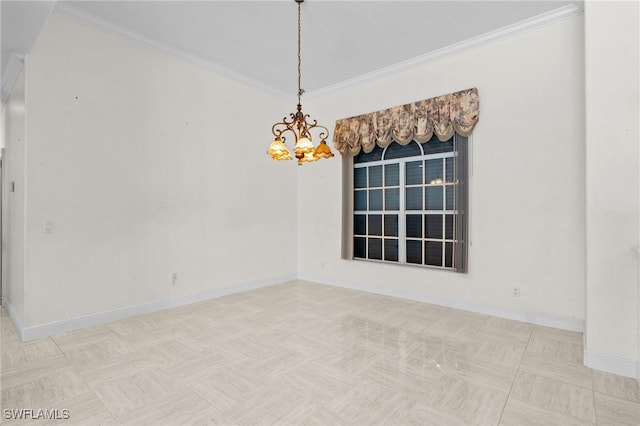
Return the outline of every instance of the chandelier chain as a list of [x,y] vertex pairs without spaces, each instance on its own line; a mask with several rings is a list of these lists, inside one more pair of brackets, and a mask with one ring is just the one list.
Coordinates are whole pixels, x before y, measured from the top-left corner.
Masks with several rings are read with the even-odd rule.
[[298,7],[298,29],[297,27],[298,33],[298,70],[297,68],[298,74],[298,103],[300,104],[301,95],[305,92],[301,87],[301,2],[296,0]]

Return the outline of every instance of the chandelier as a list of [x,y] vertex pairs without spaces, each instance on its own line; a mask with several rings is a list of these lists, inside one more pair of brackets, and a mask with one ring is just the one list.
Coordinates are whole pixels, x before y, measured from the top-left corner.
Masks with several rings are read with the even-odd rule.
[[[285,117],[281,121],[272,126],[272,132],[275,138],[271,144],[267,153],[275,160],[288,160],[292,159],[291,154],[285,143],[286,139],[283,135],[287,132],[292,132],[294,140],[294,154],[298,161],[298,165],[305,163],[317,161],[322,158],[330,158],[334,156],[326,142],[329,133],[327,128],[317,124],[317,120],[309,121],[309,115],[302,112],[301,97],[304,91],[301,87],[301,19],[300,7],[304,0],[294,0],[298,6],[298,30],[297,34],[298,40],[298,66],[297,70],[298,74],[298,98],[297,111],[290,114],[290,120]],[[313,147],[311,131],[318,132],[320,142],[317,147]]]

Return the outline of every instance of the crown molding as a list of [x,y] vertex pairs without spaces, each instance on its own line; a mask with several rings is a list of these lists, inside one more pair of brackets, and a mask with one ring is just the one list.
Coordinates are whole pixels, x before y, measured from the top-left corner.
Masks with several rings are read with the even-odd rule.
[[405,70],[418,65],[422,65],[436,60],[468,50],[493,43],[503,39],[536,29],[583,14],[583,10],[575,2],[559,8],[513,24],[468,39],[392,65],[331,85],[305,93],[305,98],[308,99],[328,94],[348,87],[357,85],[385,76]]
[[81,10],[75,6],[67,2],[58,2],[54,11],[82,23],[87,24],[116,33],[127,38],[131,39],[177,57],[185,61],[196,64],[213,72],[239,82],[267,92],[279,97],[287,99],[294,99],[291,95],[231,69],[211,61],[209,61],[195,55],[189,54],[126,29]]
[[[321,88],[305,92],[305,100],[331,93],[348,87],[358,85],[385,76],[471,49],[490,44],[494,42],[583,14],[582,1],[576,1],[556,9],[516,23],[497,29],[413,58]],[[85,12],[69,3],[58,1],[55,11],[81,22],[111,31],[203,67],[231,79],[251,86],[287,100],[294,99],[291,95],[243,74],[211,61],[184,52],[125,29],[112,23]]]

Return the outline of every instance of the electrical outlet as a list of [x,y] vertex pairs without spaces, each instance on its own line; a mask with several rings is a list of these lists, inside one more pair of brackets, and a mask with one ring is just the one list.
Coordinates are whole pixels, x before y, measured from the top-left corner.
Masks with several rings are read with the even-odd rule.
[[513,296],[516,297],[520,297],[520,289],[518,287],[514,287],[516,288],[513,288]]
[[171,282],[173,286],[175,286],[178,278],[177,273],[176,274],[175,272],[171,274]]

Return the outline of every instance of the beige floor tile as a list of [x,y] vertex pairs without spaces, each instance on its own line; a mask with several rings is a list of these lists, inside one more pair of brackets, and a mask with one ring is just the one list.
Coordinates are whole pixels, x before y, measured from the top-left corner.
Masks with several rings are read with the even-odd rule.
[[345,420],[341,418],[336,414],[329,410],[323,407],[321,407],[315,411],[308,417],[301,422],[302,425],[311,426],[348,426],[351,424]]
[[443,373],[439,371],[435,372],[432,370],[418,370],[399,360],[395,362],[390,360],[379,360],[363,374],[365,378],[383,385],[399,393],[408,395],[416,399],[423,399],[427,397],[435,387],[438,380]]
[[110,337],[84,345],[76,345],[72,348],[64,351],[65,356],[76,365],[93,365],[98,364],[130,354],[135,352],[135,348],[130,344],[118,337]]
[[143,345],[135,345],[138,351],[151,357],[162,360],[167,363],[172,363],[203,354],[206,350],[196,341],[187,337],[172,338],[170,335],[166,339],[153,343],[146,343]]
[[571,362],[564,362],[556,361],[546,357],[531,352],[527,352],[524,357],[520,369],[524,371],[542,376],[552,379],[562,381],[577,386],[590,389],[592,388],[591,369],[585,367],[579,364]]
[[36,361],[25,364],[21,364],[13,367],[9,367],[2,365],[0,383],[2,388],[8,388],[24,384],[38,379],[59,371],[70,369],[72,366],[69,360],[64,356],[60,357],[47,358],[40,361]]
[[119,423],[108,410],[105,405],[101,402],[93,392],[80,395],[76,397],[65,400],[59,403],[59,406],[68,411],[68,419],[60,418],[54,421],[46,422],[43,424],[60,425],[76,425],[80,426],[95,425],[118,425]]
[[517,371],[516,367],[499,366],[494,363],[489,363],[472,358],[465,359],[463,358],[456,362],[449,364],[445,370],[446,374],[478,385],[491,387],[501,391],[509,392],[516,375]]
[[434,409],[423,402],[418,401],[418,403],[406,410],[401,419],[395,423],[396,425],[417,426],[463,426],[480,425],[479,423],[463,419],[455,415]]
[[37,341],[27,342],[9,347],[3,348],[1,356],[1,364],[3,368],[9,368],[36,362],[39,362],[55,358],[60,358],[64,356],[56,344],[50,339],[42,339]]
[[407,349],[400,355],[407,358],[405,358],[410,366],[421,371],[432,371],[438,374],[445,370],[448,366],[453,365],[468,358],[467,351],[467,339],[463,338],[458,338],[430,332],[415,333],[408,334],[405,345]]
[[3,386],[1,393],[2,395],[2,408],[57,408],[60,402],[79,395],[90,392],[90,390],[84,382],[72,368],[66,368],[38,378],[32,381],[22,384],[7,388]]
[[533,374],[528,373],[524,371],[520,371],[513,386],[511,393],[510,398],[536,406],[542,409],[555,412],[564,415],[572,417],[586,424],[595,424],[595,410],[592,390],[568,384],[564,382]]
[[534,328],[533,324],[508,319],[489,316],[485,322],[483,326],[502,330],[510,332],[527,337],[528,340]]
[[154,371],[166,379],[182,385],[186,385],[195,381],[202,377],[216,372],[235,362],[246,359],[240,355],[236,357],[230,354],[218,352],[205,352],[205,353],[177,360],[170,364],[164,364],[159,367],[154,367]]
[[407,300],[296,280],[288,283],[263,288],[28,342],[21,342],[4,311],[0,311],[0,331],[2,403],[71,409],[73,418],[59,424],[134,424],[153,425],[212,424],[235,425],[261,424],[384,425],[478,425],[595,424],[597,415],[598,424],[638,424],[639,394],[634,380],[592,371],[582,366],[582,334]]
[[342,374],[337,370],[327,366],[317,361],[309,361],[292,371],[279,377],[278,380],[285,386],[299,393],[308,399],[318,402],[320,404],[326,404],[337,396],[347,392],[356,383],[356,378],[351,376]]
[[[498,341],[517,342],[527,344],[531,336],[531,329],[527,330],[526,329],[520,330],[516,326],[514,330],[509,329],[505,326],[504,328],[490,326],[486,325],[481,326],[478,330],[472,337],[476,339],[484,339],[492,341]],[[494,318],[492,316],[488,319]]]
[[266,352],[255,358],[251,358],[243,362],[234,364],[234,367],[243,371],[250,375],[268,378],[277,378],[302,366],[308,359],[302,353],[286,349],[280,349],[274,351]]
[[630,401],[613,397],[597,392],[595,392],[595,397],[597,420],[598,426],[635,426],[640,425],[640,403]]
[[138,351],[137,352],[93,364],[87,363],[73,366],[82,378],[90,387],[95,388],[100,386],[105,383],[122,378],[128,377],[141,371],[150,368],[163,366],[165,363],[163,359],[156,358],[152,355],[142,353]]
[[341,343],[339,348],[334,353],[329,355],[324,361],[333,368],[346,375],[360,375],[369,368],[377,361],[381,359],[381,353],[378,347],[366,347],[356,343],[346,340]]
[[467,380],[463,380],[453,376],[446,375],[441,378],[436,387],[425,402],[431,409],[459,418],[466,422],[478,424],[495,425],[498,421],[503,408],[507,400],[508,392],[499,390],[486,386],[480,386]]
[[527,347],[527,351],[547,358],[553,361],[566,362],[572,362],[583,366],[583,344],[579,343],[567,341],[562,334],[556,335],[548,332],[542,333],[536,333],[537,329],[535,329]]
[[293,390],[280,386],[267,386],[259,389],[241,400],[224,412],[231,418],[231,419],[241,425],[265,425],[280,424],[284,425],[293,424],[298,424],[307,418],[320,407]]
[[146,404],[142,409],[128,412],[118,417],[123,425],[146,425],[163,426],[186,425],[234,425],[235,423],[222,413],[213,407],[206,401],[195,393],[187,391],[183,391],[174,394],[150,404]]
[[395,391],[369,379],[364,379],[355,386],[348,392],[335,398],[325,406],[333,412],[350,423],[363,425],[394,424],[401,421],[408,410],[415,406],[416,400],[409,397],[405,394]]
[[237,370],[231,367],[225,367],[213,373],[201,376],[198,380],[195,380],[188,385],[188,388],[194,391],[218,409],[226,413],[254,393],[265,387],[273,383],[261,376],[253,376],[241,370]]
[[583,426],[585,422],[576,418],[553,411],[543,409],[543,408],[510,398],[509,398],[499,423],[500,426]]
[[259,336],[253,333],[249,333],[219,342],[216,348],[218,351],[225,352],[229,354],[237,354],[244,358],[256,358],[262,356],[262,354],[270,352],[278,347],[281,347],[278,342],[273,342],[265,341]]
[[238,337],[248,333],[248,330],[238,325],[231,323],[219,323],[215,322],[209,327],[203,330],[194,328],[189,330],[186,336],[205,350],[214,350],[224,341],[232,339],[237,339]]
[[621,376],[596,370],[592,370],[593,383],[593,387],[595,391],[611,396],[634,402],[640,403],[640,390],[638,384],[635,379]]
[[151,369],[147,369],[130,376],[121,378],[105,383],[93,389],[96,394],[105,405],[115,416],[120,417],[124,414],[140,409],[146,405],[167,398],[180,389],[175,383],[164,378]]
[[105,340],[117,338],[117,336],[111,329],[104,325],[97,326],[73,331],[52,336],[51,338],[62,351],[68,351],[93,344],[101,342]]
[[533,335],[557,341],[560,341],[573,344],[582,345],[583,343],[583,333],[542,326],[536,325],[535,324],[532,334]]
[[499,366],[503,366],[508,369],[518,368],[527,347],[526,343],[515,341],[510,341],[499,339],[488,339],[481,336],[475,336],[467,342],[466,351],[466,355],[470,358],[478,360],[487,363]]

